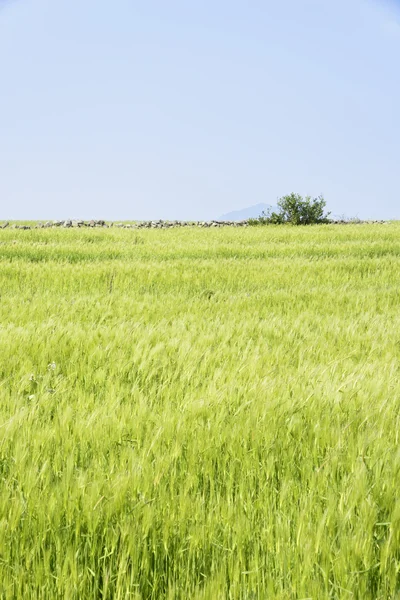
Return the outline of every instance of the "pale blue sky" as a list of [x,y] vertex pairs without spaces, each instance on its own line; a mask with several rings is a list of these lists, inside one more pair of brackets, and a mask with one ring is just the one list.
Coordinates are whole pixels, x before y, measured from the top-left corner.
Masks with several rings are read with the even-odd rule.
[[323,193],[333,214],[400,219],[400,2],[365,0],[192,0],[113,0],[17,0],[0,2],[0,218],[55,218],[70,217],[118,219],[165,218],[215,218],[228,211],[263,202],[274,204],[277,197],[292,191],[314,195]]

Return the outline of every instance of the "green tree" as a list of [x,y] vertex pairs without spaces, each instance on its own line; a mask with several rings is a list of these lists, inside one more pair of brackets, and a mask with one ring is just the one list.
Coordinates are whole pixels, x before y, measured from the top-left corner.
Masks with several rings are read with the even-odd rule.
[[282,224],[289,223],[295,225],[305,225],[322,223],[326,223],[330,222],[330,212],[325,213],[326,202],[322,195],[316,198],[311,198],[309,195],[304,198],[298,194],[292,193],[282,197],[278,201],[278,212],[273,212],[263,213],[258,220],[253,220],[253,224]]

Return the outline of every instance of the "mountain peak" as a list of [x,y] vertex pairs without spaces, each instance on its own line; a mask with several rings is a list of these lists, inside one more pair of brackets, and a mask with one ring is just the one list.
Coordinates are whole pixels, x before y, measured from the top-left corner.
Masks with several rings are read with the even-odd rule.
[[246,220],[246,219],[259,217],[263,211],[271,210],[275,210],[275,207],[264,203],[260,203],[240,210],[232,211],[221,216],[218,220],[237,221]]

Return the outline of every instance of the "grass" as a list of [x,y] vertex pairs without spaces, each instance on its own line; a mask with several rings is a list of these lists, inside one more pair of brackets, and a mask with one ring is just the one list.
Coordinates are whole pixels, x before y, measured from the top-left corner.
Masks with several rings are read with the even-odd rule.
[[385,225],[362,225],[201,230],[194,228],[167,230],[0,230],[0,597],[6,599],[271,599],[393,599],[400,598],[400,361],[400,223]]

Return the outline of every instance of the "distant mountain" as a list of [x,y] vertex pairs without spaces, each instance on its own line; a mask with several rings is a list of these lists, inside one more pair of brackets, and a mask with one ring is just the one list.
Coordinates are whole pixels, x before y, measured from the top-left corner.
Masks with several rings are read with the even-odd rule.
[[272,210],[276,210],[276,207],[267,204],[262,203],[249,207],[245,208],[241,210],[233,211],[223,215],[218,220],[237,221],[246,220],[246,219],[259,217],[263,211]]

